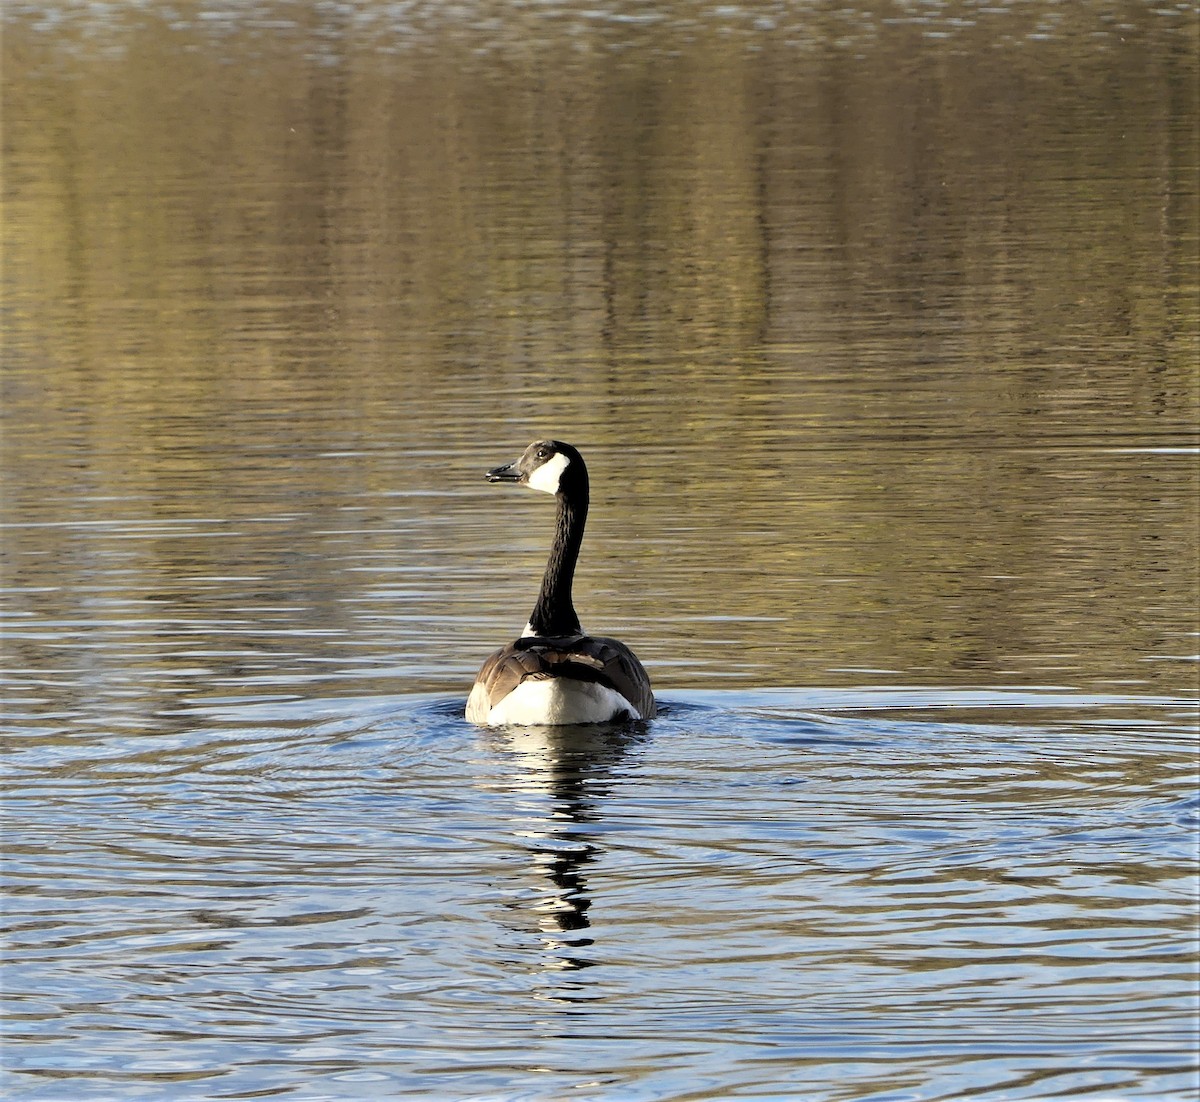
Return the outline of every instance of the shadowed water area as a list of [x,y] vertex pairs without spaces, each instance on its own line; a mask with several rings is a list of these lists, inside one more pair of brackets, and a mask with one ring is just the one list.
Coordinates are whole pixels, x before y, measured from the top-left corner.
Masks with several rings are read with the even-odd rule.
[[[1196,763],[1200,234],[1197,15],[1193,5],[1013,3],[320,3],[24,4],[3,7],[3,562],[5,1025],[0,1090],[15,1099],[870,1099],[1190,1099],[1196,1092]],[[592,501],[574,600],[585,627],[634,646],[663,705],[653,722],[620,729],[476,729],[461,712],[479,662],[527,621],[554,525],[550,499],[482,478],[541,435],[579,446],[592,470]]]

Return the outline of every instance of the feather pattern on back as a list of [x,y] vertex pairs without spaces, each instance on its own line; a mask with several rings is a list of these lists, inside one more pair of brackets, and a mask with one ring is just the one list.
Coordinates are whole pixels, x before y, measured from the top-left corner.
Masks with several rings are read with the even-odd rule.
[[525,637],[497,650],[484,663],[479,673],[466,718],[472,722],[487,723],[490,710],[528,679],[563,678],[601,685],[616,692],[636,710],[638,719],[652,717],[655,711],[655,702],[645,670],[630,649],[618,640],[590,635],[564,638]]

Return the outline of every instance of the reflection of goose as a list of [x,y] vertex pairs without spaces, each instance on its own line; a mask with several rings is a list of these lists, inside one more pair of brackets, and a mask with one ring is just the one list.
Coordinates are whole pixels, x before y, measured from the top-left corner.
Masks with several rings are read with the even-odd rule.
[[489,470],[487,477],[490,482],[513,482],[556,495],[558,505],[556,533],[537,602],[522,637],[492,654],[484,663],[467,702],[466,719],[484,725],[550,725],[600,723],[623,719],[647,719],[655,714],[655,703],[648,676],[633,652],[619,640],[584,635],[572,603],[572,581],[585,527],[589,498],[588,474],[581,455],[572,446],[556,441],[539,441],[530,445],[516,462]]
[[[601,822],[616,770],[630,748],[646,733],[636,726],[590,726],[512,726],[484,736],[493,750],[508,760],[508,765],[481,778],[481,783],[500,792],[512,802],[514,835],[531,860],[512,872],[505,907],[515,921],[505,920],[507,926],[537,935],[543,946],[536,963],[539,972],[579,971],[590,966],[592,889],[589,885],[590,868],[603,854]],[[564,990],[550,997],[573,1001],[583,994]]]

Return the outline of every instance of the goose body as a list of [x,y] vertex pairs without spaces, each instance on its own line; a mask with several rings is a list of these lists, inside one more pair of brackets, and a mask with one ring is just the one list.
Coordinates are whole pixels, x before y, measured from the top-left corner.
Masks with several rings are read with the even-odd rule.
[[533,442],[516,462],[486,472],[490,482],[514,482],[555,495],[557,502],[557,522],[554,540],[536,606],[521,637],[487,657],[473,686],[466,707],[466,720],[483,725],[556,725],[598,723],[653,717],[656,707],[648,676],[633,651],[619,640],[585,634],[573,609],[572,584],[588,510],[589,488],[586,467],[577,450],[563,442],[549,440]]

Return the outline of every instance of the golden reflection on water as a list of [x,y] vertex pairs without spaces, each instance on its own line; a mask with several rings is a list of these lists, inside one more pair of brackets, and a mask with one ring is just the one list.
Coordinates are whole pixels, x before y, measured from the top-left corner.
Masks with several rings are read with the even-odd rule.
[[608,10],[470,8],[476,17],[453,22],[420,5],[402,27],[391,7],[289,5],[205,20],[194,6],[109,11],[102,19],[72,5],[11,8],[5,26],[6,511],[15,522],[8,579],[33,630],[13,643],[20,662],[44,670],[82,623],[108,633],[117,671],[98,641],[76,667],[127,677],[131,654],[160,653],[140,674],[171,688],[195,669],[221,685],[380,679],[392,687],[458,689],[485,651],[525,621],[550,524],[544,511],[489,494],[477,473],[546,432],[580,444],[593,466],[597,499],[579,587],[585,623],[634,641],[662,684],[807,684],[901,678],[929,682],[1128,684],[1134,691],[1194,684],[1196,558],[1197,266],[1195,13],[1032,5],[897,15],[894,6],[791,13],[746,6],[715,15],[685,3]]

